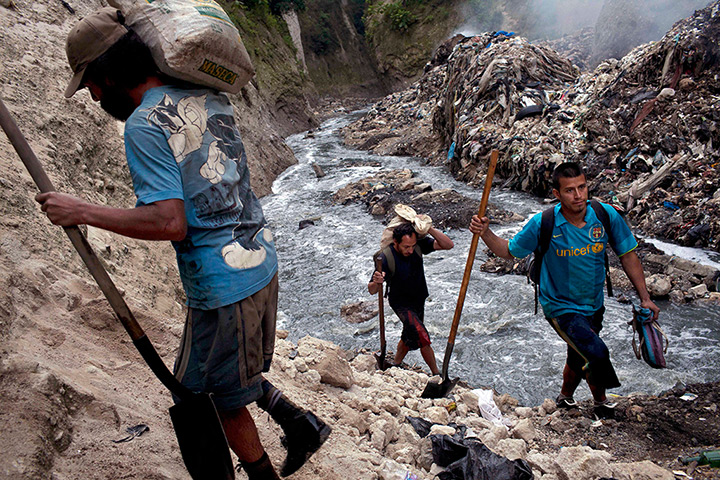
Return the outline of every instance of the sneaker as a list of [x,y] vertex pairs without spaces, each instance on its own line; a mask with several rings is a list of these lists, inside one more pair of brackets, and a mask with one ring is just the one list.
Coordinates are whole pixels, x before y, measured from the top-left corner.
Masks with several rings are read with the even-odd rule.
[[558,408],[563,409],[573,409],[578,408],[576,401],[571,397],[566,397],[562,395],[559,395],[556,400],[556,404]]
[[594,404],[594,415],[600,419],[613,419],[615,416],[615,408],[617,404],[608,400],[600,403],[596,402]]

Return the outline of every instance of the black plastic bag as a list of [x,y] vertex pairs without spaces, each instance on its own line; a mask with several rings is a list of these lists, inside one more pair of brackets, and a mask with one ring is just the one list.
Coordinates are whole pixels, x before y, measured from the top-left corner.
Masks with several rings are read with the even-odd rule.
[[468,448],[465,444],[465,440],[457,440],[447,435],[434,434],[430,436],[432,447],[433,462],[442,467],[446,467],[467,455]]
[[441,480],[533,480],[532,469],[525,460],[512,460],[494,453],[479,440],[474,438],[466,439],[459,442],[446,435],[431,435],[434,462],[440,466],[446,467],[446,471],[440,473],[437,477]]
[[413,417],[407,416],[406,419],[411,425],[421,438],[426,437],[429,433],[433,423],[429,421],[419,417]]

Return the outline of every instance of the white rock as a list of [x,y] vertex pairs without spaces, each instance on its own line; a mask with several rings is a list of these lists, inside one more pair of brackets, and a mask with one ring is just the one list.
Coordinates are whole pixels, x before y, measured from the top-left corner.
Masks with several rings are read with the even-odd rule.
[[542,405],[541,405],[547,414],[551,414],[555,412],[557,408],[556,404],[552,399],[546,398],[543,401]]
[[430,467],[429,474],[430,478],[437,478],[438,474],[444,472],[445,470],[444,468],[437,465],[433,463],[431,469]]
[[[404,466],[393,460],[389,459],[385,459],[382,463],[381,467],[378,473],[378,480],[401,480],[404,478],[408,468]],[[350,477],[349,472],[348,473],[348,477]]]
[[497,443],[492,450],[498,454],[506,457],[511,460],[522,459],[524,460],[527,456],[527,446],[524,440],[518,439],[504,439],[497,442]]
[[380,409],[384,410],[393,415],[398,415],[400,412],[400,405],[397,400],[393,398],[383,397],[379,397],[377,403]]
[[[555,474],[545,474],[539,479],[542,480],[559,480],[559,477]],[[534,478],[538,478],[537,476]]]
[[507,428],[504,426],[493,425],[490,430],[495,436],[498,440],[503,440],[501,439],[509,438],[509,434]]
[[603,477],[612,477],[612,470],[608,463],[611,456],[608,452],[595,450],[587,446],[579,447],[563,447],[556,458],[556,460],[561,470],[569,479],[576,480],[595,479]]
[[433,423],[445,425],[449,422],[449,415],[446,409],[443,407],[432,406],[424,409],[420,411],[421,417]]
[[428,471],[432,470],[433,463],[432,448],[432,443],[429,437],[424,437],[419,442],[419,449],[418,456],[416,459],[416,465],[421,468]]
[[662,297],[668,295],[672,288],[671,280],[669,276],[657,273],[659,274],[654,274],[647,278],[646,283],[648,291],[652,297]]
[[314,391],[322,391],[321,374],[315,370],[309,370],[301,375],[301,380],[306,387],[307,388]]
[[373,355],[363,354],[356,356],[351,363],[351,365],[356,371],[361,372],[369,373],[371,374],[375,372],[377,363]]
[[519,421],[512,431],[512,437],[521,439],[525,441],[525,442],[529,442],[536,438],[537,433],[531,418],[527,418]]
[[430,399],[420,398],[418,402],[417,411],[421,411],[432,406],[433,406],[432,400]]
[[309,368],[307,364],[304,359],[304,358],[297,356],[293,361],[293,363],[295,367],[298,372],[303,373],[308,372]]
[[541,453],[535,450],[531,450],[527,455],[525,459],[531,466],[534,469],[538,469],[544,474],[551,474],[556,475],[560,468],[554,458],[549,455]]
[[675,477],[672,472],[661,467],[646,459],[645,461],[632,463],[615,463],[610,465],[614,476],[619,480],[674,480]]
[[674,96],[676,92],[675,91],[674,89],[670,88],[663,88],[657,96],[658,101],[662,101],[669,98]]
[[465,405],[467,405],[469,411],[475,413],[480,413],[478,402],[478,396],[471,391],[467,391],[460,394],[461,402]]
[[408,443],[417,444],[420,438],[414,428],[408,423],[403,423],[399,426],[397,443]]
[[418,405],[419,403],[417,398],[412,397],[408,397],[405,401],[405,406],[410,409],[416,412],[418,411]]
[[383,452],[388,442],[387,436],[381,427],[374,424],[369,427],[371,446],[372,444],[373,448],[381,452]]
[[484,418],[473,415],[469,415],[465,420],[465,424],[470,427],[479,432],[479,431],[491,429],[494,425],[492,422]]
[[347,389],[351,387],[354,382],[352,369],[346,359],[337,352],[328,350],[322,358],[313,365],[313,369],[320,373],[322,382],[337,387]]
[[515,410],[515,414],[520,418],[525,419],[530,417],[534,414],[532,408],[528,407],[516,407]]
[[493,449],[498,445],[499,440],[491,430],[485,430],[479,434],[479,438],[481,439],[482,443],[486,445],[488,448]]
[[417,457],[419,448],[413,444],[403,443],[390,443],[386,449],[386,454],[399,463],[409,465],[414,465]]
[[692,294],[695,298],[703,297],[704,295],[708,293],[708,290],[707,285],[703,284],[699,284],[699,285],[693,287],[689,289]]
[[456,433],[456,429],[449,426],[436,424],[431,426],[430,430],[430,434],[447,435],[451,436]]

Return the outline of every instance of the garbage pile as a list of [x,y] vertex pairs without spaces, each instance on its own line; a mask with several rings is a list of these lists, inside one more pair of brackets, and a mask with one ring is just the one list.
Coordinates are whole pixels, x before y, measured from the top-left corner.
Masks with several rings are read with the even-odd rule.
[[548,48],[531,44],[525,39],[517,36],[501,37],[486,34],[482,36],[468,38],[458,44],[449,59],[445,92],[434,113],[434,130],[440,134],[445,145],[449,145],[447,157],[450,169],[461,179],[471,181],[479,175],[490,151],[496,147],[505,154],[498,164],[497,173],[506,179],[504,186],[546,195],[548,188],[547,177],[555,163],[560,163],[573,145],[578,143],[580,135],[571,125],[576,113],[561,106],[566,91],[579,75],[579,70],[569,61]]
[[627,218],[645,233],[675,241],[683,245],[720,249],[720,177],[717,166],[720,162],[720,85],[718,78],[720,74],[720,2],[715,2],[710,6],[679,22],[659,41],[636,48],[620,61],[608,61],[598,67],[592,77],[576,86],[580,96],[590,94],[589,98],[580,100],[589,104],[586,113],[576,121],[577,127],[584,132],[588,149],[583,161],[597,177],[593,184],[596,191],[606,193],[608,199],[616,199],[628,209]]
[[432,113],[444,87],[445,74],[447,67],[447,52],[460,39],[453,37],[438,48],[433,58],[426,66],[426,72],[411,88],[391,94],[372,106],[364,117],[343,129],[344,140],[349,145],[364,150],[370,150],[380,155],[434,156],[433,150],[440,145],[439,139],[435,139],[432,130]]
[[642,233],[684,245],[720,250],[720,152],[720,45],[720,0],[675,25],[660,41],[638,47],[621,60],[606,60],[593,71],[583,73],[566,58],[547,47],[533,44],[511,33],[497,32],[458,39],[444,65],[433,59],[423,77],[410,88],[384,99],[359,121],[345,129],[347,142],[379,153],[423,156],[433,163],[445,163],[457,178],[479,186],[492,148],[501,150],[496,182],[503,187],[526,191],[544,197],[551,195],[550,174],[557,163],[573,160],[585,166],[593,195],[627,210],[627,220]]

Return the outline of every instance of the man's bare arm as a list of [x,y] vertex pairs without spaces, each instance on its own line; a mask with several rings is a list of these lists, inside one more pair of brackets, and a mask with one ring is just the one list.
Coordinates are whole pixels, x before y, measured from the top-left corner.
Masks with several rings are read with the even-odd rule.
[[474,234],[479,234],[482,239],[489,249],[497,256],[507,260],[513,260],[514,258],[509,251],[509,241],[498,237],[489,227],[489,220],[486,216],[481,218],[476,215],[471,218],[470,231]]
[[645,278],[643,268],[639,258],[635,252],[631,251],[621,256],[620,259],[623,269],[633,285],[641,301],[641,307],[650,309],[653,313],[653,319],[657,320],[660,310],[651,299],[646,286]]
[[434,250],[448,250],[454,248],[454,243],[449,237],[439,230],[432,226],[427,233],[435,239],[434,246]]
[[173,199],[156,202],[152,204],[128,209],[110,207],[90,203],[74,196],[57,192],[39,193],[35,198],[41,205],[42,211],[46,213],[51,222],[59,226],[88,225],[114,232],[129,237],[147,240],[170,240],[179,241],[185,238],[187,230],[187,223],[185,215],[183,200]]

